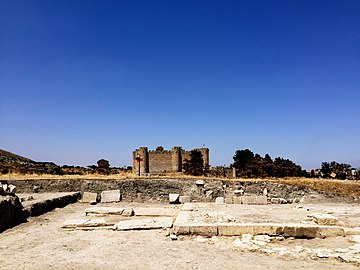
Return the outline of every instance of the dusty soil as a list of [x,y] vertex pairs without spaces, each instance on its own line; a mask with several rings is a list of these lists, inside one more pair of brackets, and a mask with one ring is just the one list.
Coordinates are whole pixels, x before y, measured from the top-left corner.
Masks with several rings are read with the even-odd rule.
[[[121,231],[99,230],[95,231],[65,230],[60,228],[65,219],[84,217],[84,211],[89,205],[77,203],[53,211],[38,217],[30,217],[27,222],[4,232],[0,234],[0,261],[1,269],[263,269],[358,269],[355,265],[328,258],[314,260],[309,258],[275,254],[264,254],[254,251],[244,251],[237,248],[233,244],[237,237],[217,237],[209,238],[186,236],[173,241],[166,235],[166,231],[162,230],[134,231]],[[350,246],[349,237],[307,240],[288,239],[272,245],[289,248],[299,246],[311,248],[318,247],[338,248]],[[127,207],[168,206],[168,204],[145,204],[122,202],[116,205]],[[357,207],[344,204],[330,207],[334,209],[345,209],[351,216],[351,210]],[[294,208],[283,208],[284,216]],[[315,206],[305,206],[306,209]],[[323,206],[317,206],[320,210]]]

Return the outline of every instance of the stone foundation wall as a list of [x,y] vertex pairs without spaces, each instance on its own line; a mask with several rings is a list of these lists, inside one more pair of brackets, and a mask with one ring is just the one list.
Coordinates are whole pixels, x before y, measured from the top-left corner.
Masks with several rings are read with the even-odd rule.
[[23,212],[23,207],[18,197],[16,196],[0,196],[0,232],[19,224],[25,220],[26,220],[26,218]]

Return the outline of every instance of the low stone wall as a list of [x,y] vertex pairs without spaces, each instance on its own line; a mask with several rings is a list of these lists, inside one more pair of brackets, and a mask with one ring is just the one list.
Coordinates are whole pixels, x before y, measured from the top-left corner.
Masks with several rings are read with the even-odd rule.
[[64,207],[69,204],[77,202],[80,198],[81,197],[80,192],[75,192],[75,193],[67,195],[57,197],[45,200],[45,201],[36,202],[24,207],[24,213],[26,217],[33,216],[38,216],[51,211],[55,209],[56,208],[60,208]]
[[190,196],[191,200],[200,202],[215,201],[215,197],[232,197],[235,190],[243,190],[246,194],[261,195],[266,187],[269,198],[283,198],[290,202],[298,202],[305,195],[308,203],[316,202],[321,196],[321,201],[336,202],[360,202],[359,198],[340,196],[336,194],[329,194],[294,185],[290,185],[270,182],[256,182],[225,180],[213,180],[204,178],[204,185],[200,186],[196,184],[194,179],[178,179],[132,179],[122,180],[108,179],[104,180],[90,179],[69,179],[37,180],[12,180],[8,182],[17,186],[17,192],[24,193],[29,193],[34,192],[34,189],[40,192],[69,192],[84,191],[100,193],[105,190],[112,190],[116,189],[121,191],[123,200],[128,201],[136,200],[149,201],[168,201],[168,195],[171,193]]
[[25,221],[26,220],[26,216],[25,216],[23,211],[23,207],[18,197],[16,196],[0,196],[0,232],[19,224]]

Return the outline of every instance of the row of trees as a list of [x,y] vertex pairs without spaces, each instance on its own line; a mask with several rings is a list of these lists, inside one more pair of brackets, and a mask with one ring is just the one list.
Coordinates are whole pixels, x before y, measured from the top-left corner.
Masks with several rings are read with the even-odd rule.
[[284,159],[280,157],[275,158],[274,161],[267,153],[263,158],[258,154],[254,154],[251,150],[247,149],[243,150],[237,150],[233,158],[235,162],[230,166],[236,169],[236,173],[238,176],[259,178],[257,177],[296,177],[305,176],[306,172],[302,170],[301,166],[298,165],[288,159]]
[[210,174],[211,175],[219,177],[231,176],[234,169],[237,176],[244,177],[256,178],[275,177],[279,178],[286,177],[318,177],[344,179],[359,179],[360,175],[359,170],[351,169],[351,164],[339,163],[334,161],[330,162],[323,162],[320,170],[313,170],[310,172],[303,170],[300,165],[298,165],[291,160],[278,157],[273,160],[268,153],[263,158],[258,154],[254,154],[250,149],[246,149],[242,150],[237,150],[233,158],[234,162],[229,167],[223,166],[218,166],[210,169],[204,167],[203,157],[200,151],[194,150],[191,151],[189,159],[185,159],[182,169],[185,174],[197,176]]

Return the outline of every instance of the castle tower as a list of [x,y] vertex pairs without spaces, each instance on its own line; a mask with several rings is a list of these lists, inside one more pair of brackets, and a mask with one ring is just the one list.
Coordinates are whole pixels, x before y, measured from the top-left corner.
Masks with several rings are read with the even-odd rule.
[[181,147],[173,147],[172,150],[172,171],[177,172],[181,172],[182,170],[182,164],[181,151]]
[[203,147],[199,149],[203,156],[204,166],[204,167],[208,167],[209,165],[209,150],[210,149],[206,148]]
[[[139,174],[140,172],[140,175],[145,173],[149,173],[149,167],[148,148],[146,147],[140,147],[140,148],[135,150],[133,153],[133,173],[135,174]],[[140,169],[139,167],[140,164]]]

